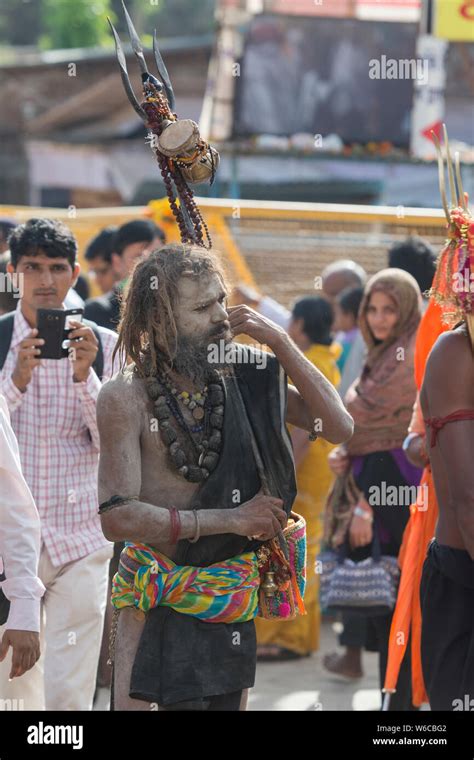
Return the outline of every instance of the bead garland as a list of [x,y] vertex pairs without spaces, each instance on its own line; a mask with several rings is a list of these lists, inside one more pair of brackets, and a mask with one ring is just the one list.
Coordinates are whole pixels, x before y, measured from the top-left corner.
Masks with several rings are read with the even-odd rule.
[[[205,399],[202,394],[185,395],[173,392],[169,384],[164,378],[148,377],[146,381],[147,392],[153,404],[162,440],[168,448],[170,457],[175,467],[185,479],[191,482],[203,482],[218,465],[222,442],[222,432],[224,412],[224,393],[221,379],[218,373],[214,372],[206,390]],[[197,404],[191,411],[199,407],[203,412],[202,418],[204,422],[195,426],[188,425],[179,407],[178,396],[189,400],[185,406],[189,407],[192,399]],[[173,416],[190,440],[198,458],[198,464],[191,464],[178,439],[177,433],[171,424],[170,417]],[[209,435],[198,444],[193,437],[193,434],[205,432]],[[197,402],[202,400],[202,404]]]

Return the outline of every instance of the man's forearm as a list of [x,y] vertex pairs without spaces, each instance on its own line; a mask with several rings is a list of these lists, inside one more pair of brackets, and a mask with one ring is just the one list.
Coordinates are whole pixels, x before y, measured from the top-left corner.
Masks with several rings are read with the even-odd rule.
[[308,360],[287,335],[281,334],[272,347],[276,357],[299,392],[304,402],[308,412],[308,425],[311,430],[315,420],[321,420],[322,426],[321,434],[327,440],[337,443],[348,439],[352,433],[353,427],[351,417],[347,412],[335,388],[319,370]]
[[6,399],[10,413],[13,413],[22,403],[26,396],[26,391],[22,392],[15,384],[11,375],[6,375],[4,371],[0,375],[0,392]]
[[[126,541],[138,543],[148,543],[152,545],[169,542],[172,534],[170,511],[141,501],[131,501],[130,504],[115,507],[101,514],[101,521],[104,534],[109,540],[117,542]],[[233,532],[233,509],[212,509],[210,510],[199,510],[199,524],[201,536],[214,535]],[[183,539],[194,538],[196,531],[196,521],[192,510],[179,510],[181,528],[179,537]]]

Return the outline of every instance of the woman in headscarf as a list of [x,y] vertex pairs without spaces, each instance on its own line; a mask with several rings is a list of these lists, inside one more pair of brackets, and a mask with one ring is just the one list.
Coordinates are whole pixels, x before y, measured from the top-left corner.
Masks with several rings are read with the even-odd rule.
[[[325,541],[336,549],[349,539],[351,560],[359,561],[371,556],[374,533],[379,539],[382,555],[398,556],[405,527],[408,520],[412,493],[406,486],[418,486],[422,471],[409,463],[402,448],[408,429],[416,396],[414,373],[414,345],[422,309],[421,293],[415,279],[405,271],[393,268],[380,271],[366,285],[359,313],[359,326],[368,350],[366,362],[361,375],[346,392],[345,403],[355,422],[354,435],[348,443],[333,450],[329,458],[331,467],[337,477],[328,500],[325,524]],[[368,618],[368,648],[379,652],[380,679],[382,689],[386,669],[392,613]],[[407,657],[401,668],[397,691],[391,701],[390,710],[411,710],[410,668]]]

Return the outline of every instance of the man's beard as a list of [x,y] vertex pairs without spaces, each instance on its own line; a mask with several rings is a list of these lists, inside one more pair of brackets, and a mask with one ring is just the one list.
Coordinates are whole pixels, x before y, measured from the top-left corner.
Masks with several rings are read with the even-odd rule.
[[[232,374],[232,365],[229,361],[209,362],[209,346],[218,344],[224,349],[234,342],[229,338],[224,338],[215,333],[198,339],[191,337],[179,335],[177,343],[177,352],[173,364],[173,368],[178,374],[188,378],[199,387],[204,386],[212,376],[214,370],[224,375]],[[226,351],[221,351],[223,359]]]

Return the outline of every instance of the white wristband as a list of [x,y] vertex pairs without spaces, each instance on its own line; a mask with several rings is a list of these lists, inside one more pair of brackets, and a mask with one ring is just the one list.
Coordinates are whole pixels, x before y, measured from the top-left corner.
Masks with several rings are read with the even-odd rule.
[[358,505],[357,505],[354,510],[354,515],[362,518],[363,519],[372,523],[374,518],[373,517],[372,513],[362,508]]

